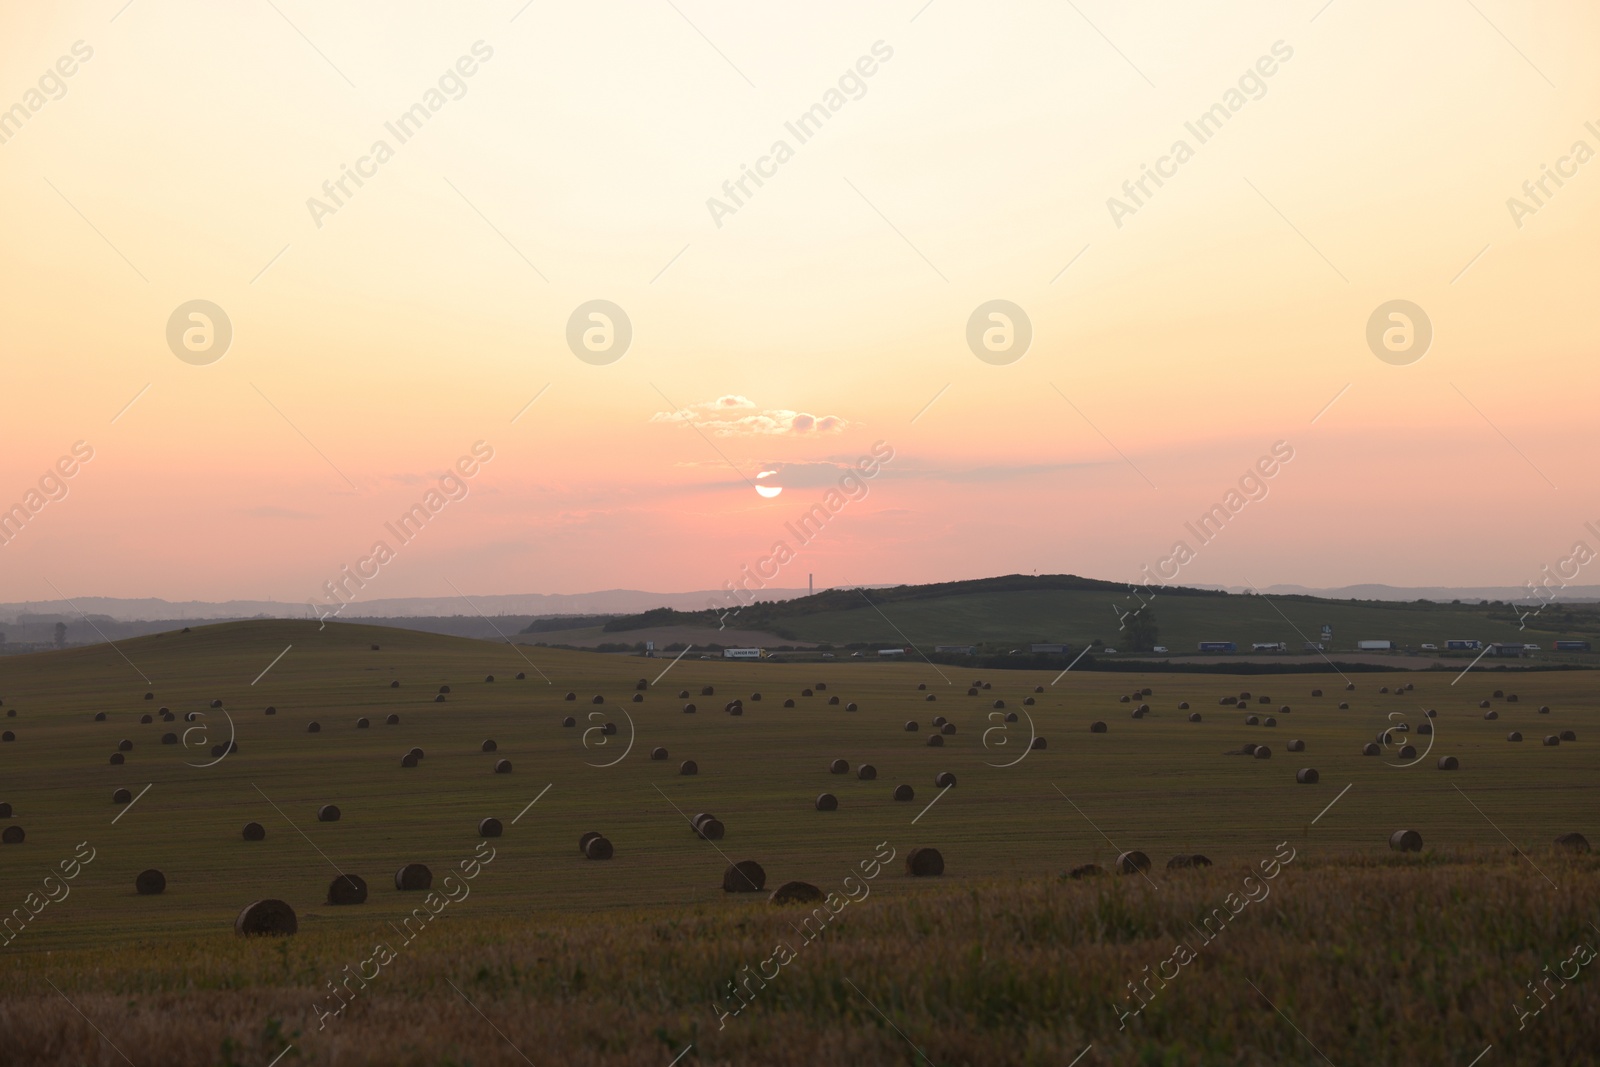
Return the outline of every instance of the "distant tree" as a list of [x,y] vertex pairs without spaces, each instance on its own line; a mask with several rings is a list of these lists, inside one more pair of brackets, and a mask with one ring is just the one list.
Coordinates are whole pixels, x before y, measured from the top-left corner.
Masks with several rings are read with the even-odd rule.
[[1158,641],[1159,635],[1158,626],[1151,607],[1146,606],[1128,623],[1127,630],[1129,647],[1134,651],[1146,652],[1153,650]]
[[67,628],[66,623],[57,621],[54,628],[55,636],[55,644],[58,649],[64,648],[65,644]]

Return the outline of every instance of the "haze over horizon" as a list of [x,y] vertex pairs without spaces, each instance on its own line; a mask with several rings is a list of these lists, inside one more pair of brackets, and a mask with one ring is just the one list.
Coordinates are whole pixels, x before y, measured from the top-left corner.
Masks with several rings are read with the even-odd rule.
[[[1588,281],[1597,217],[1594,9],[1568,1],[1535,14],[1503,6],[1235,3],[1162,15],[1111,6],[813,5],[803,15],[650,4],[555,9],[518,2],[456,10],[400,3],[376,30],[359,13],[297,4],[223,9],[198,3],[25,7],[6,14],[0,185],[14,213],[0,280],[12,300],[0,331],[9,446],[0,457],[0,509],[26,509],[0,548],[4,601],[86,596],[305,603],[365,565],[357,600],[607,589],[716,589],[763,565],[773,586],[920,583],[1039,571],[1139,582],[1147,568],[1191,586],[1521,586],[1600,538],[1600,481],[1583,431],[1600,374]],[[1424,308],[1433,336],[1421,359],[1398,366],[1368,346],[1368,319],[1394,299]],[[969,318],[997,298],[1024,309],[1032,343],[1010,363],[969,346]],[[223,353],[178,356],[196,299],[222,308],[231,336]],[[624,309],[626,350],[611,362],[580,351],[598,298]],[[1227,528],[1206,539],[1193,527],[1221,504]],[[834,491],[825,524],[795,525]]]

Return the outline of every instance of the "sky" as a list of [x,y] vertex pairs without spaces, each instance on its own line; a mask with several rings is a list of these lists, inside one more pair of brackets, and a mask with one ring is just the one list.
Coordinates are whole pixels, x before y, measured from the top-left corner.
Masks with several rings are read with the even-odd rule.
[[756,570],[773,586],[925,582],[1033,572],[1222,585],[1521,585],[1600,536],[1600,476],[1595,465],[1593,258],[1600,201],[1600,13],[1574,0],[1530,7],[1494,0],[1129,3],[822,2],[784,7],[685,0],[328,5],[286,0],[6,5],[0,16],[1,388],[0,601],[86,595],[329,603],[328,582],[355,598],[720,587]]

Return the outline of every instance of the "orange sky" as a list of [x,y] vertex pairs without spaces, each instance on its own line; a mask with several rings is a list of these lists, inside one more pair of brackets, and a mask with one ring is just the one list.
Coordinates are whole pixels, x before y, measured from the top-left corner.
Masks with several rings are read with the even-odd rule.
[[[6,8],[0,23],[1,171],[6,223],[0,374],[6,405],[0,507],[19,506],[79,440],[94,451],[0,548],[0,601],[87,595],[308,600],[385,538],[393,551],[362,597],[718,587],[756,563],[856,460],[884,441],[894,455],[774,584],[930,581],[1035,570],[1134,580],[1280,440],[1295,456],[1181,572],[1192,583],[1521,584],[1564,555],[1600,512],[1591,433],[1597,378],[1592,288],[1600,166],[1573,146],[1600,151],[1599,15],[1576,1],[1526,8],[1501,2],[1128,4],[820,3],[787,11],[705,3],[384,5],[382,17],[289,0],[241,5],[115,1]],[[1425,357],[1397,367],[1368,350],[1368,317],[1395,298],[1423,307],[1435,332]],[[968,349],[968,317],[996,298],[1022,307],[1034,334],[1024,357],[993,366]],[[574,309],[599,298],[625,309],[633,340],[614,363],[581,361],[565,339]],[[214,363],[181,361],[166,340],[174,309],[201,298],[225,310],[233,342]],[[403,547],[385,529],[480,440],[494,453]],[[1123,189],[1182,141],[1193,151],[1135,201]],[[1186,127],[1219,103],[1230,117],[1203,143]],[[769,176],[732,201],[722,186],[760,164]],[[788,126],[819,103],[828,117],[803,143]],[[417,104],[428,118],[403,141],[388,127]],[[323,187],[359,165],[368,175],[334,200]],[[751,484],[767,470],[785,492],[763,500]]]

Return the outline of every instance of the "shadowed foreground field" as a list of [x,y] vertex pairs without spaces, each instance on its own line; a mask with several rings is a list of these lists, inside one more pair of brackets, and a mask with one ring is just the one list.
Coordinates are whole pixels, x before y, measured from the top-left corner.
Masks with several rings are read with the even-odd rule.
[[[522,649],[362,626],[239,623],[0,663],[0,698],[16,740],[0,745],[0,794],[27,840],[0,848],[0,906],[11,916],[0,974],[0,1064],[357,1064],[994,1063],[1472,1063],[1582,1063],[1600,1041],[1597,982],[1578,945],[1600,946],[1596,857],[1556,848],[1557,834],[1598,832],[1593,675],[1381,675],[1254,678],[995,673],[970,697],[971,678],[919,663],[806,666],[622,658]],[[836,895],[819,905],[781,905],[720,889],[725,866],[749,858],[764,865],[768,889],[798,878]],[[300,918],[293,938],[239,939],[231,922],[248,901],[283,898]],[[1148,874],[1064,878],[1065,871],[1139,848],[1155,861]],[[326,905],[327,885],[342,872],[364,877],[371,893],[361,906]],[[437,895],[398,892],[392,876],[407,861],[430,866]],[[943,876],[910,878],[904,860],[919,845],[942,852]],[[615,843],[613,860],[585,860],[577,840],[594,829]],[[687,822],[710,811],[728,828],[720,842],[699,840]],[[1360,747],[1403,720],[1413,729],[1371,758]],[[1398,744],[1427,748],[1423,708],[1437,709],[1431,753],[1405,762]],[[1388,835],[1402,827],[1422,834],[1421,853],[1391,852]],[[828,773],[833,758],[876,766],[874,781]],[[133,878],[148,867],[166,875],[161,895],[136,895]],[[957,724],[941,748],[927,746],[935,714]],[[1169,856],[1199,852],[1215,866],[1167,870]],[[1272,746],[1270,760],[1225,754],[1249,742]],[[1149,686],[1146,717],[1117,697]],[[481,842],[483,817],[502,820],[505,836]],[[1565,729],[1578,740],[1547,748],[1539,739]],[[1298,768],[1317,767],[1320,784],[1296,785]],[[821,791],[838,796],[838,811],[814,810]],[[635,704],[633,685],[668,670]],[[315,821],[326,803],[342,808],[340,822]],[[241,839],[250,820],[267,829],[263,841]],[[208,765],[232,733],[239,750]],[[1245,708],[1217,701],[1253,688]]]

